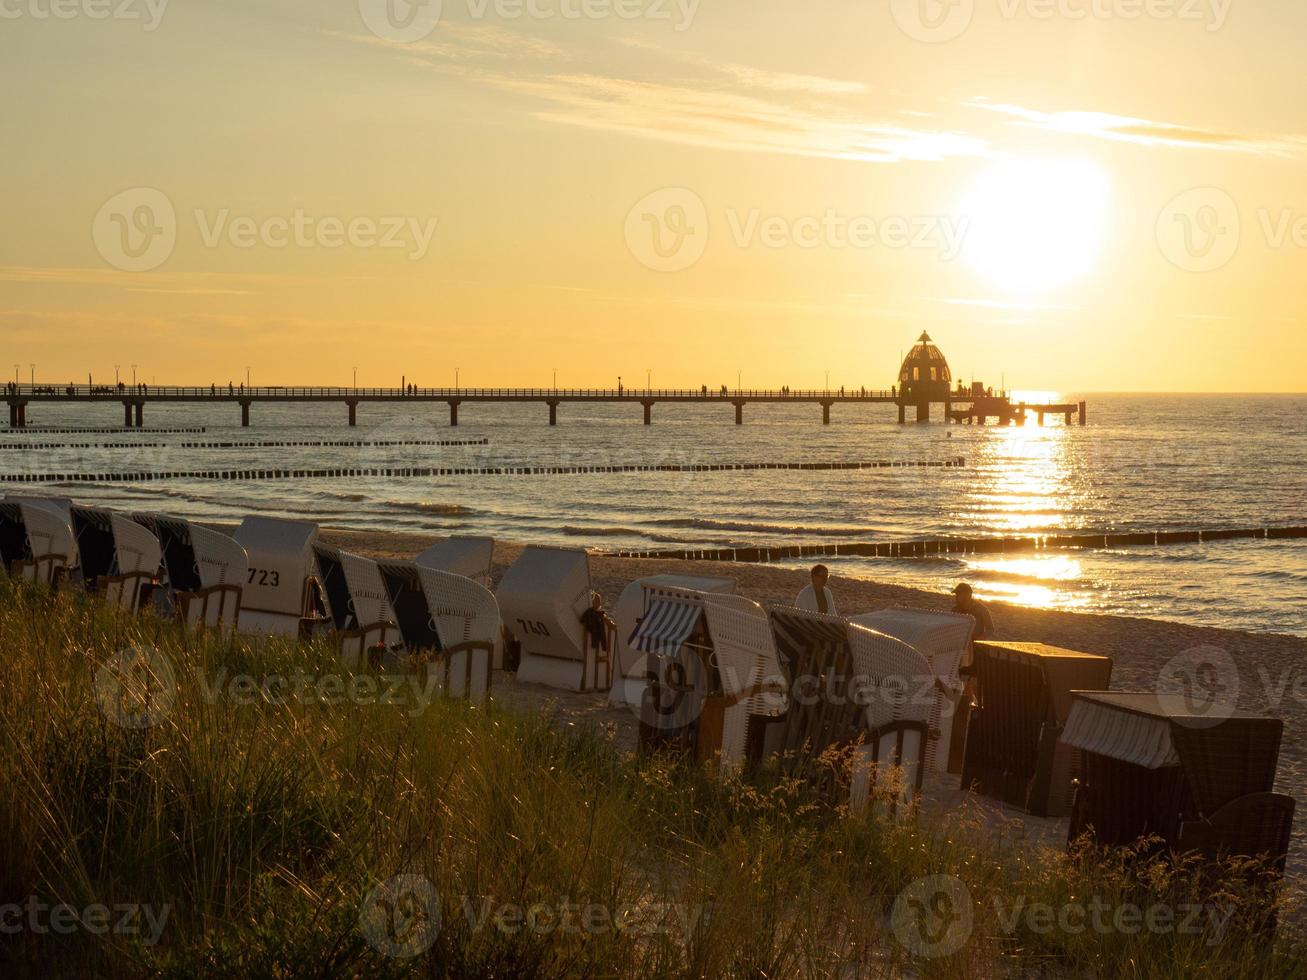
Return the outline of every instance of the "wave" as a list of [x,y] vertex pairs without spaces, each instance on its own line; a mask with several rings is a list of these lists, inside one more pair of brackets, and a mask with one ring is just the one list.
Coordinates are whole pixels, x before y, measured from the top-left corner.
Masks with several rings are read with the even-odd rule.
[[425,501],[397,501],[389,500],[381,502],[381,506],[397,510],[445,516],[466,516],[478,513],[476,509],[459,504],[452,503]]
[[591,536],[598,537],[619,536],[650,537],[647,532],[636,529],[623,527],[582,527],[567,525],[559,529],[560,533],[568,536],[581,537],[587,537]]
[[874,529],[866,527],[813,527],[802,525],[770,524],[761,522],[716,520],[707,518],[664,518],[647,521],[651,525],[665,527],[741,532],[746,533],[769,533],[793,535],[836,536],[863,536],[874,533]]
[[316,495],[327,499],[331,499],[354,503],[364,502],[368,500],[367,495],[355,493],[325,491]]

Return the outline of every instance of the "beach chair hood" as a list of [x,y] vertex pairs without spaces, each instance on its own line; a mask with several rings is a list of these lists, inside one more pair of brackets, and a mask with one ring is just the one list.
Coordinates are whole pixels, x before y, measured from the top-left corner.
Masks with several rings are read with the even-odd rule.
[[444,645],[438,626],[431,612],[418,567],[413,562],[378,562],[378,569],[385,584],[389,602],[405,648],[410,652],[442,649]]
[[417,572],[433,622],[444,646],[453,646],[466,643],[488,643],[493,645],[498,642],[501,626],[499,606],[493,593],[470,578],[458,574],[418,566]]
[[928,722],[934,698],[933,682],[934,676],[929,662],[919,651],[905,642],[889,635],[850,623],[847,627],[847,635],[856,673],[863,680],[859,696],[867,703],[867,725],[872,731],[902,721]]
[[242,612],[246,610],[298,618],[304,615],[306,581],[314,575],[315,565],[314,547],[319,531],[317,523],[252,516],[246,517],[234,534],[234,538],[247,552],[249,568],[248,579],[242,592]]
[[35,560],[47,556],[60,556],[68,569],[78,565],[78,551],[75,537],[67,517],[55,506],[33,502],[19,504],[31,554]]
[[221,585],[245,586],[248,575],[248,559],[244,548],[230,536],[195,524],[189,524],[190,540],[201,587],[205,589]]
[[436,543],[417,556],[415,562],[418,566],[454,574],[467,578],[486,588],[490,587],[493,564],[494,539],[489,537],[455,536]]
[[345,581],[348,586],[350,599],[354,615],[360,627],[366,627],[374,624],[395,622],[395,615],[390,602],[385,582],[376,563],[370,559],[346,552],[339,552],[339,558]]
[[785,675],[778,659],[774,638],[766,612],[760,605],[742,596],[706,593],[702,598],[722,688],[731,697],[738,697],[746,692],[753,691],[748,700],[750,714],[776,716],[786,709]]
[[141,524],[117,513],[109,513],[109,519],[112,532],[118,574],[123,575],[138,573],[154,574],[159,570],[162,558],[161,546],[157,537]]
[[584,639],[580,616],[589,605],[591,583],[588,556],[585,551],[529,546],[504,574],[497,593],[505,625],[529,648],[529,652],[559,659],[584,660]]

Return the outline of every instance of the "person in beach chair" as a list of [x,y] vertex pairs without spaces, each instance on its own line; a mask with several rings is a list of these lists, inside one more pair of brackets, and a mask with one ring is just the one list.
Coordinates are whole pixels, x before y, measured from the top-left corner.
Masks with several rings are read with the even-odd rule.
[[612,640],[598,646],[581,621],[588,609],[593,591],[587,553],[583,550],[528,546],[502,576],[497,595],[504,625],[512,635],[513,649],[518,652],[517,681],[524,683],[536,683],[571,691],[609,690],[612,684]]
[[615,627],[615,623],[607,614],[604,609],[602,595],[598,592],[592,592],[590,598],[590,606],[582,612],[579,619],[597,650],[601,650],[605,653],[609,653],[609,633]]
[[829,570],[824,564],[818,564],[811,569],[811,583],[800,592],[794,605],[801,610],[829,615],[838,615],[833,594],[827,585],[830,575]]

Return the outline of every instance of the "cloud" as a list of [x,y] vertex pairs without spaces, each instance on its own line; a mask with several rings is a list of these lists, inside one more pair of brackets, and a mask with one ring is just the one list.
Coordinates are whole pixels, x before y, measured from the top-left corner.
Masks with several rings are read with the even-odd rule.
[[1023,125],[1047,131],[1150,146],[1161,146],[1267,155],[1294,156],[1303,146],[1303,137],[1294,137],[1267,139],[1101,112],[1085,111],[1047,112],[1010,104],[991,103],[982,98],[966,103],[973,107],[1015,118]]
[[399,45],[370,34],[355,34],[337,31],[324,32],[330,37],[383,50],[419,64],[428,58],[464,62],[480,59],[505,59],[534,58],[556,60],[567,59],[567,52],[563,47],[543,39],[521,34],[491,25],[468,25],[445,22],[436,38]]
[[863,83],[795,73],[782,72],[715,60],[690,53],[671,50],[637,38],[620,38],[618,44],[691,65],[716,75],[728,77],[748,87],[783,92],[800,92],[821,95],[853,95],[867,93],[868,87]]
[[[396,49],[394,45],[377,46],[413,64],[527,100],[524,111],[544,122],[623,134],[637,138],[735,151],[852,160],[864,162],[936,161],[959,156],[983,155],[988,149],[984,139],[904,122],[900,113],[872,117],[840,101],[867,95],[863,83],[714,62],[695,55],[671,54],[654,45],[628,39],[620,44],[684,66],[680,71],[659,71],[654,81],[623,72],[559,71],[558,61],[567,61],[566,52],[531,48],[527,40],[497,29],[443,29],[436,41]],[[336,35],[375,47],[375,38]],[[500,53],[510,49],[522,56],[503,60]]]
[[796,105],[764,96],[667,83],[576,73],[533,79],[497,77],[490,84],[551,104],[532,113],[539,119],[576,126],[622,133],[643,138],[730,150],[889,163],[907,160],[932,161],[958,156],[981,155],[986,149],[985,141],[965,135],[863,119],[852,113]]

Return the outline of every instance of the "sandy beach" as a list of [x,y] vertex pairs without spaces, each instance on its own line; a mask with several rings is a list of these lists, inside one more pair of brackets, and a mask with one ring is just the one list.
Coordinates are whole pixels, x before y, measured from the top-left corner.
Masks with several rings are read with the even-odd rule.
[[[1153,619],[1065,612],[991,603],[998,639],[1033,641],[1112,657],[1114,663],[1112,689],[1156,691],[1160,672],[1169,659],[1202,645],[1227,651],[1239,668],[1240,707],[1282,717],[1285,727],[1275,790],[1307,800],[1307,769],[1303,744],[1307,729],[1307,639],[1284,635],[1198,627]],[[610,607],[631,580],[658,573],[734,577],[740,593],[766,605],[789,604],[807,581],[806,572],[759,565],[591,557],[591,573]],[[513,707],[534,711],[547,706],[561,725],[594,725],[606,731],[621,750],[635,750],[637,721],[632,711],[608,706],[604,695],[571,693],[515,683],[510,676],[495,677],[495,697]],[[961,792],[955,776],[929,778],[926,789],[927,807],[938,811],[975,810],[1007,838],[1033,840],[1058,848],[1065,843],[1066,820],[1030,818],[1009,807]],[[844,578],[831,582],[841,609],[848,614],[894,606],[949,609],[951,597],[874,581]],[[412,534],[326,530],[323,535],[332,544],[375,558],[412,558],[431,542]],[[1307,873],[1307,821],[1298,819],[1289,860],[1289,874],[1301,880]],[[495,555],[496,580],[521,551],[521,544],[499,543]]]

